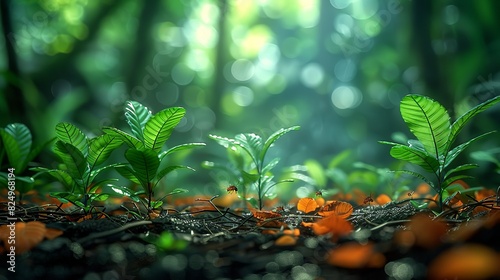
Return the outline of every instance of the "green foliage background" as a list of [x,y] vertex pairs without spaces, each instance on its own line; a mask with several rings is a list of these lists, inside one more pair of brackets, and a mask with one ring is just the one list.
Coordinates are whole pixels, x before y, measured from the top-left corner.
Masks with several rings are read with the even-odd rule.
[[[207,142],[208,146],[191,154],[172,159],[197,168],[196,175],[179,173],[177,181],[205,192],[219,188],[206,182],[214,175],[198,167],[203,160],[220,160],[222,148],[207,140],[210,133],[227,136],[252,131],[266,137],[283,126],[301,125],[301,130],[281,140],[271,156],[279,155],[282,165],[302,164],[308,159],[314,159],[325,165],[340,152],[350,149],[355,159],[380,167],[392,163],[386,147],[378,145],[378,140],[390,139],[392,133],[402,131],[409,136],[399,112],[399,101],[408,93],[423,94],[435,99],[450,111],[452,118],[484,100],[498,94],[500,52],[499,19],[494,13],[500,9],[499,1],[462,1],[356,0],[279,0],[261,1],[239,0],[148,1],[116,0],[102,1],[4,0],[0,2],[2,36],[0,43],[0,127],[16,122],[25,123],[33,133],[33,140],[41,143],[53,137],[55,124],[62,121],[72,122],[90,135],[99,135],[103,126],[126,126],[123,116],[125,101],[134,99],[156,112],[168,107],[181,106],[188,112],[172,136],[170,145],[192,142]],[[465,140],[481,132],[498,129],[499,108],[492,108],[467,127],[463,134]],[[483,149],[500,145],[497,136],[481,142]],[[55,160],[43,155],[39,160],[53,166]],[[494,183],[500,182],[498,176],[485,176]],[[488,174],[488,163],[477,173]]]

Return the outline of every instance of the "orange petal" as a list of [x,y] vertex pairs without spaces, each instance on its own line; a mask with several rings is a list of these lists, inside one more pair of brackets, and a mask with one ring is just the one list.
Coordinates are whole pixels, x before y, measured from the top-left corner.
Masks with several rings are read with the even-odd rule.
[[437,257],[429,266],[428,275],[430,279],[498,279],[500,276],[500,257],[494,250],[485,246],[476,244],[469,244],[458,247],[449,249]]
[[362,244],[354,243],[348,243],[342,245],[335,249],[331,250],[327,260],[329,264],[345,268],[355,269],[364,268],[379,268],[384,266],[386,261],[385,256],[375,251],[373,243]]
[[314,199],[310,198],[302,198],[298,201],[297,206],[297,210],[305,213],[309,213],[315,211],[318,206],[317,202]]

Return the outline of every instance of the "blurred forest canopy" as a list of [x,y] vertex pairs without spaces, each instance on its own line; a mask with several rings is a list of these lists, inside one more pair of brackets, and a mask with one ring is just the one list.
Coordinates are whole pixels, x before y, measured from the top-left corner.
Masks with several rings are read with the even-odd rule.
[[[86,0],[0,0],[2,37],[0,44],[0,126],[15,122],[26,123],[34,133],[34,140],[41,142],[53,136],[55,123],[68,120],[91,134],[99,134],[102,126],[124,127],[123,106],[126,100],[137,100],[156,112],[166,107],[181,106],[186,107],[187,115],[167,144],[171,145],[204,140],[209,146],[190,155],[193,166],[210,157],[222,157],[225,152],[207,137],[209,133],[228,136],[243,132],[254,132],[266,137],[279,128],[300,125],[302,129],[279,140],[275,152],[283,165],[301,164],[308,159],[315,159],[325,165],[342,150],[351,149],[356,160],[379,166],[391,164],[387,146],[378,145],[377,140],[390,140],[392,133],[401,131],[409,136],[399,113],[399,100],[408,93],[424,94],[435,99],[456,115],[478,103],[498,94],[500,78],[500,19],[495,14],[500,8],[500,1],[362,0],[168,0],[148,1],[122,0],[91,1]],[[499,108],[492,108],[471,125],[463,136],[498,129]],[[480,142],[485,148],[500,145],[496,135]]]

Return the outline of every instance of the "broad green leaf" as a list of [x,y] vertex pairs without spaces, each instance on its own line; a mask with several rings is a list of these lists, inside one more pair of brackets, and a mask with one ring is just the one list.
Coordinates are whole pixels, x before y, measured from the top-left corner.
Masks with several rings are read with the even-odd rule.
[[89,141],[89,152],[87,160],[92,171],[96,165],[97,166],[101,164],[110,156],[111,152],[117,148],[122,145],[123,141],[121,137],[116,136],[112,136],[108,134],[104,134],[97,137],[93,138]]
[[73,205],[83,206],[83,205],[80,201],[80,205],[79,205],[75,202],[79,202],[83,197],[83,194],[77,194],[70,192],[52,192],[51,191],[50,196],[57,198],[59,200],[64,203],[68,203],[69,202],[75,204]]
[[214,140],[220,145],[226,148],[230,148],[232,146],[239,146],[239,142],[234,139],[229,138],[215,135],[209,134],[209,136],[208,137]]
[[116,128],[112,127],[103,127],[102,129],[104,133],[111,136],[120,137],[124,143],[126,143],[130,148],[134,148],[139,149],[143,147],[144,147],[144,145],[140,140],[129,134]]
[[61,141],[72,145],[78,149],[82,153],[85,158],[88,153],[88,147],[87,138],[83,132],[75,126],[69,123],[62,122],[57,124],[55,129],[57,138]]
[[181,107],[172,107],[161,111],[152,116],[147,122],[145,126],[144,133],[144,140],[145,146],[157,152],[160,152],[163,146],[170,136],[175,127],[177,126],[185,114],[185,109]]
[[448,153],[445,159],[444,166],[445,167],[446,167],[463,151],[471,144],[476,141],[490,134],[494,133],[494,131],[490,132],[488,132],[478,136],[468,141],[457,146],[450,151]]
[[158,200],[158,201],[162,201],[165,197],[177,194],[184,193],[190,192],[189,191],[189,190],[181,188],[175,188],[175,189],[165,195]]
[[19,145],[13,136],[5,131],[4,129],[0,129],[0,135],[2,139],[3,144],[5,148],[9,162],[10,165],[16,169],[15,174],[19,174],[20,173],[17,173],[22,171],[23,161],[21,157],[21,153]]
[[243,183],[246,185],[257,182],[259,178],[259,174],[255,174],[246,172],[242,170],[241,172],[242,174]]
[[188,144],[183,144],[175,146],[162,153],[160,156],[160,160],[164,159],[162,158],[164,157],[175,152],[193,149],[194,148],[206,146],[206,144],[204,143],[186,143]]
[[58,140],[54,146],[54,151],[61,159],[67,168],[67,172],[75,179],[83,180],[84,179],[87,167],[87,163],[84,156],[80,150],[76,147],[71,144]]
[[90,194],[89,199],[89,201],[104,201],[108,199],[110,195],[105,193],[93,193],[95,194]]
[[58,169],[49,169],[41,167],[36,167],[34,168],[30,168],[30,170],[37,172],[38,172],[37,177],[39,173],[40,174],[46,173],[50,175],[65,186],[65,188],[69,190],[73,189],[75,183],[73,179],[66,171]]
[[450,118],[445,108],[436,101],[424,96],[411,94],[404,97],[401,102],[400,107],[401,114],[403,119],[411,131],[423,145],[428,153],[437,158],[446,152],[450,131]]
[[476,164],[464,164],[450,170],[445,174],[444,179],[446,180],[450,175],[454,173],[471,169],[476,168],[479,166]]
[[310,177],[315,181],[317,186],[320,187],[325,187],[326,185],[326,177],[324,168],[321,165],[318,161],[314,160],[306,160],[304,164]]
[[117,167],[115,167],[115,169],[120,175],[136,184],[141,185],[141,183],[140,181],[136,176],[133,170],[128,166],[121,165]]
[[136,138],[142,141],[144,140],[143,134],[143,130],[145,125],[150,118],[152,114],[149,109],[138,102],[134,101],[127,101],[125,111],[125,116],[133,134]]
[[439,192],[438,188],[437,190],[433,183],[424,176],[423,175],[413,171],[407,170],[398,170],[393,172],[397,173],[401,173],[408,174],[417,178],[421,180],[429,185],[437,192]]
[[169,166],[164,168],[157,172],[156,181],[158,182],[169,173],[177,169],[188,169],[192,171],[196,171],[194,169],[188,166],[176,165],[172,165],[174,166]]
[[7,149],[7,155],[11,161],[11,155],[15,161],[11,162],[19,172],[22,172],[25,168],[27,164],[28,156],[30,152],[32,144],[32,136],[29,129],[23,124],[17,123],[9,124],[5,127],[5,132],[12,136],[13,140],[16,142],[18,149],[12,151],[18,155],[12,155],[12,153],[9,154],[9,146],[13,146],[10,144],[8,146],[6,142],[5,146]]
[[269,163],[264,166],[261,173],[264,174],[271,171],[271,169],[272,169],[279,163],[280,159],[278,158],[273,158]]
[[451,185],[455,181],[464,179],[473,178],[472,176],[466,175],[458,175],[451,177],[443,181],[441,188],[444,190],[445,189]]
[[[102,172],[106,170],[112,168],[116,168],[114,169],[118,168],[116,167],[127,166],[122,163],[117,163],[113,164],[110,164],[94,170],[91,170],[86,183],[87,185],[94,181],[95,177],[99,175]],[[113,179],[108,179],[111,180],[115,180]]]
[[259,158],[260,161],[263,162],[266,154],[271,145],[278,139],[285,134],[293,130],[299,130],[301,126],[291,126],[293,127],[285,128],[281,128],[266,139],[263,146],[260,151]]
[[477,151],[470,153],[470,155],[473,159],[477,160],[490,162],[495,164],[498,167],[500,167],[500,162],[494,155],[493,157],[494,152],[490,150],[491,151]]
[[436,173],[439,169],[439,162],[432,156],[418,149],[398,144],[392,147],[390,151],[391,156],[397,159],[407,161],[417,165],[429,172]]
[[352,150],[344,150],[338,154],[332,158],[333,159],[329,162],[328,167],[329,169],[334,168],[336,168],[343,163],[347,162],[352,156]]
[[260,159],[259,155],[263,148],[262,138],[260,136],[253,133],[246,133],[244,134],[239,134],[235,136],[235,140],[238,142],[240,147],[241,147],[249,154],[256,166],[259,166],[262,162]]
[[461,116],[452,124],[448,142],[448,145],[451,146],[457,137],[460,132],[464,127],[473,117],[491,107],[499,102],[500,102],[500,96],[496,96],[496,97],[488,100],[476,106]]
[[110,188],[118,194],[124,196],[129,197],[135,202],[139,202],[140,200],[139,196],[135,195],[133,191],[125,187],[121,186],[113,186]]
[[141,182],[143,186],[147,186],[155,178],[157,170],[159,166],[159,160],[157,154],[154,150],[150,149],[144,149],[138,150],[133,148],[129,148],[125,153],[125,157],[132,167],[134,171],[134,174]]

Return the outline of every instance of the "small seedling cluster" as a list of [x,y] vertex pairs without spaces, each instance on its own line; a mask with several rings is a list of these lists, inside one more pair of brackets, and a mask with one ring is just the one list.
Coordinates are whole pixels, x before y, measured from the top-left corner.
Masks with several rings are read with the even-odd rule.
[[[130,128],[130,133],[114,127],[104,127],[102,135],[90,137],[73,124],[64,122],[57,124],[55,128],[55,138],[40,146],[33,148],[31,133],[25,125],[16,123],[8,125],[0,131],[2,143],[0,157],[2,163],[5,155],[9,166],[14,168],[19,183],[16,190],[22,195],[34,188],[39,178],[48,175],[62,184],[64,190],[50,192],[52,196],[64,203],[71,203],[87,213],[92,211],[96,202],[106,200],[111,196],[126,196],[136,203],[141,203],[148,213],[161,207],[165,196],[188,191],[184,189],[163,190],[163,197],[158,197],[155,191],[166,175],[177,169],[195,170],[185,165],[169,165],[169,154],[204,146],[204,143],[188,143],[164,149],[165,144],[185,114],[185,109],[180,107],[168,108],[154,114],[146,106],[134,101],[127,101],[125,108],[125,118]],[[493,132],[485,133],[459,145],[453,146],[460,132],[473,117],[500,102],[500,97],[493,98],[469,110],[452,123],[446,109],[436,101],[424,96],[411,94],[402,99],[400,109],[403,120],[416,138],[403,143],[380,141],[391,146],[390,155],[396,159],[418,165],[432,177],[421,174],[414,170],[403,170],[399,172],[413,175],[423,180],[433,188],[437,195],[438,211],[443,211],[443,205],[457,194],[476,191],[476,187],[465,191],[453,182],[470,177],[459,173],[474,168],[477,164],[452,165],[457,156],[474,142]],[[333,159],[328,168],[323,168],[317,161],[309,160],[304,165],[288,168],[288,178],[277,180],[272,172],[279,162],[279,158],[266,159],[267,152],[280,137],[299,128],[299,126],[280,129],[265,139],[255,133],[243,133],[231,138],[214,135],[208,136],[226,149],[228,160],[226,164],[206,161],[201,164],[206,168],[221,170],[229,175],[232,182],[226,186],[228,192],[236,193],[254,208],[262,210],[264,206],[264,199],[276,197],[276,186],[281,183],[290,182],[295,178],[314,185],[316,194],[333,194],[337,192],[349,192],[348,176],[342,172],[338,163],[350,155],[343,153]],[[37,167],[28,168],[29,164],[45,147],[52,143],[52,152],[61,160],[57,168]],[[375,187],[395,178],[382,176],[389,169],[381,169],[357,162],[358,167],[367,177],[376,174],[378,179],[371,183]],[[111,154],[124,145],[123,156],[126,162],[108,163]],[[109,174],[109,170],[114,170],[132,183],[122,184]],[[341,186],[340,190],[328,189],[328,179]],[[7,186],[8,174],[1,172],[0,185]]]

